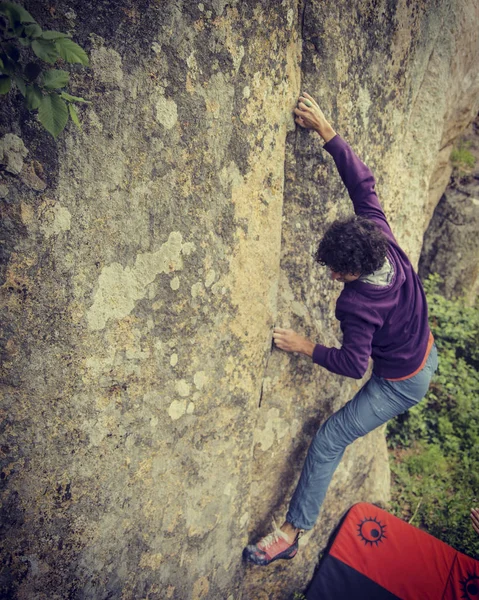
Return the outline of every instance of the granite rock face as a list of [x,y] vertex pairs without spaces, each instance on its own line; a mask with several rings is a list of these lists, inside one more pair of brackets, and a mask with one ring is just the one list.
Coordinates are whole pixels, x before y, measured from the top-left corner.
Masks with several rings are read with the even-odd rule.
[[335,476],[320,519],[294,563],[258,570],[241,564],[241,547],[268,527],[271,516],[282,517],[312,435],[323,420],[350,398],[362,383],[331,375],[302,358],[271,349],[273,324],[291,327],[331,345],[340,343],[333,307],[339,291],[311,256],[327,224],[352,210],[332,163],[314,136],[295,129],[292,111],[301,88],[318,98],[338,130],[375,171],[381,199],[400,243],[416,263],[431,213],[442,153],[478,109],[476,2],[347,2],[294,1],[102,2],[61,0],[49,9],[32,0],[24,5],[45,28],[70,32],[89,52],[91,69],[73,69],[71,92],[93,102],[81,110],[82,131],[69,127],[55,143],[13,93],[2,106],[2,133],[21,140],[14,169],[2,171],[2,399],[2,596],[23,599],[218,599],[287,598],[306,584],[329,533],[347,508],[356,501],[387,502],[389,475],[383,431],[374,432],[350,446]]
[[479,292],[479,238],[477,234],[479,230],[479,118],[478,116],[461,138],[460,144],[476,161],[474,166],[466,174],[459,171],[453,178],[439,202],[424,237],[424,242],[419,265],[419,274],[424,277],[431,273],[439,273],[444,280],[438,285],[445,297],[464,296],[471,305],[475,302]]

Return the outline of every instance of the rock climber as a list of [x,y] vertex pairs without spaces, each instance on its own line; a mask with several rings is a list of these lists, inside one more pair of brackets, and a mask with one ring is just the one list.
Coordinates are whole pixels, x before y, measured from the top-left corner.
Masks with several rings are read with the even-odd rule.
[[275,328],[273,336],[276,346],[283,351],[302,353],[312,358],[313,362],[334,373],[358,379],[365,375],[370,357],[374,360],[371,378],[345,406],[328,418],[319,429],[310,446],[300,478],[283,525],[244,549],[244,558],[258,565],[267,565],[278,559],[291,559],[297,554],[299,536],[314,526],[332,476],[349,444],[417,404],[425,395],[438,364],[437,351],[428,323],[427,304],[421,283],[406,255],[397,243],[376,195],[374,175],[328,122],[318,104],[309,94],[303,92],[294,111],[296,123],[301,127],[317,132],[325,142],[324,148],[332,157],[352,200],[355,215],[332,223],[321,240],[315,257],[318,262],[330,269],[332,279],[345,284],[336,303],[336,317],[340,322],[343,338],[341,349],[330,348],[305,338],[290,329]]

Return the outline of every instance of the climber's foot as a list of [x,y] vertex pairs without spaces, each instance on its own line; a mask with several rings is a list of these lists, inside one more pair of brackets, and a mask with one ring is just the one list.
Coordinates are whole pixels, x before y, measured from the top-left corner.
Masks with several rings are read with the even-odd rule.
[[273,532],[263,538],[256,545],[248,545],[243,552],[243,557],[247,560],[261,566],[265,566],[278,559],[292,559],[297,554],[299,538],[302,532],[299,529],[293,541],[283,530],[274,527]]

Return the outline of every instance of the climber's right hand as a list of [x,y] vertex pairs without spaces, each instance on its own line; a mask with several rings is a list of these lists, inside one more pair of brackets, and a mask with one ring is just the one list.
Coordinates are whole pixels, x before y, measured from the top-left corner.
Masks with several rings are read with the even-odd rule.
[[305,91],[299,98],[297,107],[294,110],[295,116],[295,122],[304,128],[316,131],[323,139],[326,142],[330,141],[336,134],[336,133],[325,117],[317,102],[307,93]]

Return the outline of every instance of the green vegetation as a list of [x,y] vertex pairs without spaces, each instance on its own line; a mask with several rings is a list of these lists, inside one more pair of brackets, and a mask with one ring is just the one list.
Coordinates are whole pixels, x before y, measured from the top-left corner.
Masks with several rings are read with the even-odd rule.
[[0,94],[8,94],[14,85],[25,98],[26,106],[31,110],[38,110],[38,117],[43,126],[56,138],[66,125],[69,116],[77,126],[81,126],[74,103],[87,103],[85,99],[71,95],[62,90],[69,83],[70,73],[61,69],[52,69],[44,70],[44,65],[33,57],[50,64],[54,64],[59,60],[69,63],[77,63],[87,66],[89,62],[85,51],[77,44],[71,40],[70,34],[43,30],[23,7],[13,2],[0,2],[0,30],[2,39],[0,57]]
[[462,552],[475,556],[479,554],[479,537],[472,528],[469,516],[470,508],[479,504],[476,495],[479,489],[479,305],[468,307],[462,299],[447,300],[438,293],[439,276],[435,275],[429,278],[425,285],[429,306],[431,328],[439,351],[439,368],[426,397],[420,404],[391,422],[388,427],[388,440],[393,481],[393,512],[398,516],[412,522]]
[[458,147],[451,152],[450,159],[453,169],[454,174],[456,177],[463,178],[471,175],[476,163],[476,158],[469,150],[470,146],[470,142],[461,141]]

